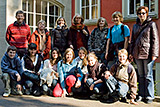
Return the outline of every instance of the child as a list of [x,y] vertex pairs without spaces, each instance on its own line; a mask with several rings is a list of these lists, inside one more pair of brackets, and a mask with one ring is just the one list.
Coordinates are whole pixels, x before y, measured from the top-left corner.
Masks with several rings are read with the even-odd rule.
[[[137,76],[134,68],[129,62],[127,59],[128,55],[128,53],[126,49],[122,49],[118,51],[118,59],[119,59],[118,63],[114,64],[111,68],[110,71],[113,76],[117,79],[118,83],[118,87],[115,92],[112,93],[111,98],[112,99],[107,99],[109,100],[105,101],[109,103],[117,101],[120,98],[118,97],[122,97],[123,100],[126,96],[129,89],[130,89],[130,96],[131,98],[130,103],[133,104],[137,105],[139,103],[137,103],[133,100],[136,98],[137,86]],[[106,72],[105,77],[107,79],[109,79],[110,78],[109,73],[107,74]]]
[[8,97],[11,93],[12,90],[12,94],[13,93],[21,95],[24,94],[21,91],[21,78],[23,71],[20,59],[19,60],[17,53],[16,55],[17,48],[14,46],[9,46],[6,53],[5,54],[2,58],[1,63],[1,68],[3,73],[2,75],[2,79],[5,85],[5,91],[3,95],[3,97]]
[[94,94],[91,96],[89,97],[92,99],[97,99],[102,95],[97,95],[99,94],[106,88],[104,87],[105,85],[102,80],[102,75],[104,72],[105,70],[106,72],[106,66],[104,64],[100,64],[98,61],[98,60],[97,56],[93,53],[89,53],[87,57],[88,63],[88,67],[87,65],[88,69],[88,72],[85,76],[85,77],[84,81],[91,91],[92,91],[92,89]]

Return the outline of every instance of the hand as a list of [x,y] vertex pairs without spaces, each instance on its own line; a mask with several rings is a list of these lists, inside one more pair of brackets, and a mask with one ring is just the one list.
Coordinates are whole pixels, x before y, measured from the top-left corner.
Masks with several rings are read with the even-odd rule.
[[59,76],[59,73],[55,73],[55,75],[58,79]]
[[16,86],[17,90],[20,90],[20,92],[22,88],[20,84],[17,84]]
[[74,49],[73,45],[70,45],[70,48]]
[[78,78],[78,80],[75,85],[75,88],[79,88],[81,86],[81,82]]
[[37,72],[37,75],[40,75],[40,72]]
[[94,86],[94,85],[93,83],[90,87],[90,90],[93,90]]
[[105,59],[107,60],[108,54],[107,52],[105,55]]
[[21,76],[18,74],[16,74],[17,78],[17,81],[20,81],[21,80]]
[[84,78],[84,83],[86,83],[87,79],[88,78]]
[[82,30],[83,34],[88,35],[87,31],[84,29]]
[[152,57],[152,61],[157,59],[157,57],[153,56]]
[[67,95],[68,95],[67,91],[65,90],[64,89],[61,97],[65,98],[66,96]]
[[129,57],[129,61],[132,62],[133,62],[133,57],[130,53]]
[[130,104],[138,105],[138,103],[133,100],[135,99],[131,99],[130,102]]
[[94,76],[94,81],[97,80],[96,76],[95,78]]

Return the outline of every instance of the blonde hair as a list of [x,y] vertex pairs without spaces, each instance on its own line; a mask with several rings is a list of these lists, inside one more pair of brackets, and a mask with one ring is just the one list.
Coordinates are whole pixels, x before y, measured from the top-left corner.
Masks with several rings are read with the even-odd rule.
[[87,66],[88,62],[87,61],[87,51],[85,47],[81,47],[80,46],[79,51],[82,50],[84,51],[85,56],[82,63],[84,66]]
[[112,18],[114,18],[118,16],[119,17],[121,22],[123,22],[123,17],[121,13],[122,12],[116,11],[112,14]]
[[122,54],[125,54],[128,58],[128,53],[126,49],[122,49],[118,51],[118,56]]
[[71,51],[73,56],[73,57],[70,63],[71,64],[73,60],[75,57],[75,56],[74,52],[72,48],[67,48],[64,53],[63,59],[63,63],[66,63],[66,54]]
[[57,28],[58,22],[61,18],[62,19],[64,20],[65,29],[69,28],[68,27],[65,19],[63,19],[65,18],[61,16],[57,18],[56,23],[54,28]]
[[94,57],[92,58],[96,59],[96,61],[98,61],[98,57],[96,56],[94,52],[92,52],[87,55],[87,61],[90,57]]

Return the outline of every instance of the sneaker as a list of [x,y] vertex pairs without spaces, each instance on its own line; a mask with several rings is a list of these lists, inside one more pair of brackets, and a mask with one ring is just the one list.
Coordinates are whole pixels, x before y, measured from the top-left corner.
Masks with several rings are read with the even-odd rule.
[[119,100],[118,96],[117,98],[110,98],[105,101],[105,103],[113,103],[118,101]]
[[120,102],[128,103],[127,102],[127,98],[126,97],[122,97],[120,100]]
[[11,93],[3,93],[3,97],[8,97],[10,94]]
[[139,95],[136,99],[136,102],[139,102],[143,100],[144,99],[140,96]]
[[153,99],[145,99],[144,102],[148,104],[151,104],[153,101]]
[[17,93],[19,95],[23,95],[22,91],[18,90]]
[[99,99],[101,96],[102,95],[94,94],[90,96],[90,99],[95,100]]
[[26,95],[30,95],[31,94],[30,89],[25,89],[25,93]]

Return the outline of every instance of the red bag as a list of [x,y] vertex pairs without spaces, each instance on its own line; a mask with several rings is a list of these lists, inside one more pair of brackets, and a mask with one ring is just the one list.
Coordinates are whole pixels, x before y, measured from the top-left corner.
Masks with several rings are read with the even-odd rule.
[[59,83],[58,82],[53,90],[53,96],[56,97],[61,97],[62,95],[63,90],[62,89]]
[[66,83],[68,87],[68,91],[67,89],[68,93],[70,93],[73,91],[71,89],[74,85],[76,81],[76,77],[73,75],[69,75],[66,79]]

